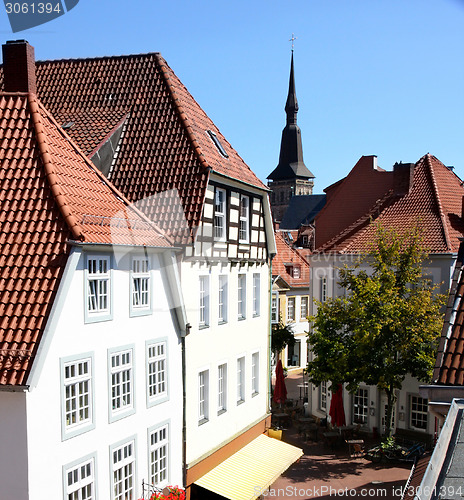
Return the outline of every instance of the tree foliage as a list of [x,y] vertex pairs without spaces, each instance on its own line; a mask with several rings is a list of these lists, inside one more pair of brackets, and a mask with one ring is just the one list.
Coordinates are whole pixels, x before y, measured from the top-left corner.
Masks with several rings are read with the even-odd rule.
[[432,374],[443,317],[440,310],[444,300],[443,296],[436,293],[436,288],[422,274],[422,267],[427,257],[420,230],[415,228],[400,235],[377,224],[375,242],[368,253],[364,255],[351,267],[346,266],[339,270],[339,284],[346,292],[344,296],[317,303],[317,314],[309,319],[313,322],[313,330],[307,335],[314,357],[308,365],[309,380],[316,384],[330,380],[333,384],[346,383],[348,391],[355,392],[361,382],[376,386],[387,395],[387,416],[386,435],[390,436],[393,406],[395,401],[395,390],[401,388],[406,375],[410,374],[422,381],[428,381]]
[[283,350],[287,345],[292,346],[295,344],[295,339],[293,333],[292,327],[283,323],[281,318],[278,323],[272,325],[271,350],[277,354]]

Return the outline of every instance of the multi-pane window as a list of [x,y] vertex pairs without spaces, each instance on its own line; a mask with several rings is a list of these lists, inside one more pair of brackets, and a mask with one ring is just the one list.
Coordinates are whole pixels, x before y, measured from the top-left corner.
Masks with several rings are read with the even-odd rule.
[[293,266],[292,271],[292,277],[296,279],[299,279],[301,276],[301,270],[300,266]]
[[66,496],[67,500],[95,500],[95,464],[94,457],[75,466],[68,468],[65,472]]
[[321,302],[325,302],[327,299],[327,277],[322,277],[321,280]]
[[246,274],[239,274],[238,277],[238,319],[242,319],[246,318]]
[[418,429],[427,429],[428,403],[427,399],[412,395],[410,399],[410,404],[411,410],[410,414],[411,422],[411,426]]
[[295,297],[288,297],[287,304],[287,321],[290,322],[294,322],[295,320]]
[[135,500],[135,441],[132,441],[112,450],[112,500]]
[[149,400],[154,400],[167,396],[167,347],[166,342],[159,342],[148,346],[147,369],[147,383]]
[[259,354],[260,353],[256,352],[252,354],[252,364],[251,368],[252,376],[252,394],[254,395],[259,393]]
[[64,400],[65,421],[66,431],[81,425],[92,422],[92,410],[91,406],[92,402],[92,385],[91,380],[92,376],[91,359],[83,359],[77,361],[69,362],[64,365]]
[[308,309],[309,301],[309,297],[305,296],[302,296],[301,299],[300,320],[306,320],[308,316]]
[[133,374],[132,349],[123,351],[112,354],[110,358],[111,392],[111,411],[114,414],[133,408]]
[[245,400],[245,357],[241,357],[237,359],[237,405]]
[[215,192],[214,215],[214,235],[215,239],[222,240],[226,239],[226,190],[216,188]]
[[89,256],[87,260],[87,311],[94,314],[107,313],[110,311],[110,272],[109,257],[103,257]]
[[205,327],[209,325],[209,276],[200,276],[199,281],[199,327]]
[[258,273],[254,273],[253,276],[253,316],[259,316],[260,314],[260,274]]
[[168,424],[161,427],[149,433],[149,452],[150,482],[154,485],[163,485],[169,480],[168,467],[169,462],[168,458],[169,448],[169,433]]
[[225,275],[219,275],[218,292],[218,322],[223,323],[227,322],[227,317],[228,291],[228,277]]
[[249,197],[241,195],[240,198],[240,206],[239,229],[239,242],[249,243]]
[[364,424],[367,422],[368,408],[368,390],[363,388],[359,388],[356,392],[353,397],[353,419],[354,423],[359,423]]
[[199,423],[202,423],[208,420],[209,416],[209,370],[205,370],[199,373],[198,378],[198,391],[199,413]]
[[227,364],[224,363],[218,366],[218,414],[227,411]]
[[319,406],[320,410],[325,411],[327,410],[327,381],[322,381],[319,387]]
[[278,294],[273,292],[272,294],[271,301],[271,322],[274,323],[278,323],[279,320],[278,315]]
[[150,278],[149,263],[148,258],[134,257],[132,261],[132,290],[131,305],[134,310],[149,309],[150,307]]

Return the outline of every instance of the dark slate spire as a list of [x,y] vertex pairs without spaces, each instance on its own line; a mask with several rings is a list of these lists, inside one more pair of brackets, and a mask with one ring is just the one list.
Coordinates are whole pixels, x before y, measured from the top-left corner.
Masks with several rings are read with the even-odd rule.
[[305,179],[313,179],[314,175],[307,168],[304,163],[301,136],[301,131],[297,124],[298,103],[295,88],[294,70],[293,51],[292,52],[288,95],[286,103],[285,110],[287,116],[286,125],[282,133],[281,145],[279,163],[273,172],[267,178],[271,180],[279,180],[300,178]]

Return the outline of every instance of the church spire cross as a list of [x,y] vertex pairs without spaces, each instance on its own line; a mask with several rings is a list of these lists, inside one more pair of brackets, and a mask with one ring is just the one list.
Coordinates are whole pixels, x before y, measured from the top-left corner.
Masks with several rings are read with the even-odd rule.
[[294,33],[292,33],[292,38],[288,40],[292,42],[292,46],[291,50],[293,54],[294,48],[294,41],[297,40],[297,37],[294,37]]

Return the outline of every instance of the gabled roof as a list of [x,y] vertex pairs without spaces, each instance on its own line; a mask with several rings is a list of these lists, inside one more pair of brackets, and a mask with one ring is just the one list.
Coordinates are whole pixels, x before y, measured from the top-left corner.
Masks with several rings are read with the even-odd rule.
[[70,250],[69,240],[81,243],[144,245],[170,247],[171,243],[164,234],[135,209],[97,170],[84,156],[33,94],[0,94],[0,385],[24,385],[48,318]]
[[[276,231],[275,235],[276,241],[277,253],[272,262],[272,272],[273,276],[280,276],[291,288],[309,288],[310,268],[308,261],[294,248],[290,244],[286,242],[284,235],[285,231]],[[297,266],[300,268],[300,278],[295,278],[289,273],[290,268]]]
[[[413,170],[412,184],[407,192],[400,194],[392,188],[388,190],[378,199],[357,219],[326,243],[317,247],[316,252],[356,253],[368,251],[369,246],[374,239],[375,226],[371,221],[379,222],[385,227],[394,228],[400,233],[418,223],[423,230],[424,242],[430,253],[456,253],[459,247],[459,237],[464,234],[464,223],[462,217],[462,204],[464,193],[462,182],[453,171],[448,168],[434,156],[427,154],[416,163]],[[346,200],[342,197],[338,198],[335,191],[327,204],[346,206]],[[318,228],[319,218],[316,218],[316,240]]]
[[[175,234],[182,230],[192,236],[200,221],[210,169],[221,176],[267,191],[267,187],[261,182],[232,147],[180,81],[159,53],[137,55],[37,62],[36,67],[38,96],[47,108],[63,123],[71,121],[73,125],[66,131],[87,155],[94,154],[121,121],[125,120],[119,145],[109,176],[114,185],[131,201],[145,200],[154,195],[152,199],[142,205],[145,213],[165,230]],[[215,133],[227,156],[222,155],[208,131]]]

